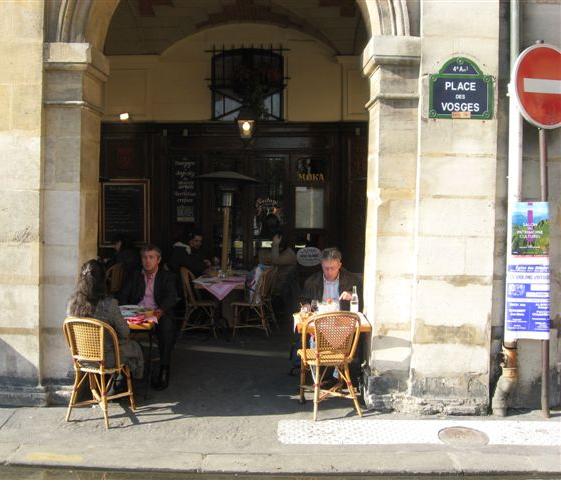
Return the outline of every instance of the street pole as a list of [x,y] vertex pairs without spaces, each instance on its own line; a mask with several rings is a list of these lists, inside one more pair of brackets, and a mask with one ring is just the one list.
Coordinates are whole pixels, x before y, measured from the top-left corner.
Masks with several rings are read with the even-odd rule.
[[[547,418],[550,418],[549,405],[549,339],[545,340],[542,340],[542,374],[541,397],[541,407],[542,415]],[[539,135],[540,174],[540,193],[542,202],[547,202],[548,198],[548,186],[547,163],[547,152],[546,133],[544,128],[538,129]]]

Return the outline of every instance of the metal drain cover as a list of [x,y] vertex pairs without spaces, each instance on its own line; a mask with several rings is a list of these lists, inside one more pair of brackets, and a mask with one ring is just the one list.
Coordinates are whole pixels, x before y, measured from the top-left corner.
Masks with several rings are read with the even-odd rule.
[[457,427],[451,427],[445,428],[439,431],[438,436],[443,443],[454,446],[468,446],[487,445],[489,441],[488,436],[483,432],[473,429],[459,426]]

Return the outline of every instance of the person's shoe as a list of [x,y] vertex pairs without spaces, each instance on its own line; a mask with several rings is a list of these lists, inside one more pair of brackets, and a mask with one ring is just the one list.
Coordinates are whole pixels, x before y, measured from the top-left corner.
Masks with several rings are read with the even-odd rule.
[[153,388],[158,391],[163,390],[167,388],[169,383],[169,366],[161,366],[157,380],[153,383]]

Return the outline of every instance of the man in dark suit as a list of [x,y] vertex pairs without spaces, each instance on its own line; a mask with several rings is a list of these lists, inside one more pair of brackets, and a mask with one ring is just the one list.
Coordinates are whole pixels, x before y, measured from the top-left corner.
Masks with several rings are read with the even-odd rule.
[[339,300],[341,310],[349,310],[353,286],[357,286],[357,292],[359,295],[359,307],[362,307],[361,283],[360,279],[342,267],[342,253],[336,248],[327,248],[322,251],[321,263],[322,271],[312,274],[305,282],[302,294],[302,302],[309,302],[313,300],[324,301],[331,299],[335,301]]
[[173,316],[173,309],[178,300],[175,275],[159,267],[161,259],[161,251],[157,246],[149,244],[141,250],[142,270],[137,271],[130,275],[119,295],[119,304],[137,304],[150,309],[159,310],[161,314],[156,329],[160,354],[160,370],[157,380],[154,384],[154,389],[161,390],[168,387],[171,355],[175,341],[177,328]]

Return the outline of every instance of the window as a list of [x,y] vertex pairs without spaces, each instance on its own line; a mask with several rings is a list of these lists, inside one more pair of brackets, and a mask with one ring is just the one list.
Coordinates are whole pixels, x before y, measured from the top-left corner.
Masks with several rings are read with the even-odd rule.
[[250,106],[259,113],[261,119],[268,120],[283,120],[283,90],[285,86],[284,67],[284,61],[281,53],[283,49],[274,49],[241,48],[230,50],[224,50],[212,56],[212,75],[210,87],[212,91],[212,120],[236,120],[243,105]]

